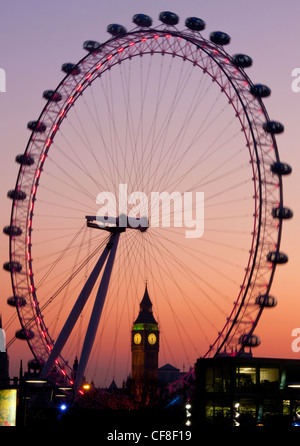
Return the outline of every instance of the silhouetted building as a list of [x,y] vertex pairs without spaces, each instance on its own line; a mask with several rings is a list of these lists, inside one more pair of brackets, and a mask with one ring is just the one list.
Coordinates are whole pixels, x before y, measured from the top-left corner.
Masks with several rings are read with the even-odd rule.
[[300,360],[285,359],[240,357],[216,357],[214,358],[199,358],[196,364],[196,397],[194,402],[193,419],[193,424],[199,426],[219,425],[238,426],[266,426],[291,425],[295,423],[300,426]]
[[153,315],[152,308],[152,303],[150,299],[146,285],[145,293],[141,302],[139,315],[133,324],[131,340],[132,362],[132,371],[131,375],[132,383],[132,392],[136,399],[144,405],[148,405],[155,400],[157,388],[158,366],[159,340],[159,333],[158,324]]
[[176,381],[185,374],[185,372],[181,372],[180,369],[177,368],[168,363],[158,369],[158,382],[160,386],[165,386]]
[[113,379],[108,389],[109,392],[112,393],[117,393],[118,391],[119,390],[115,381],[114,378]]
[[79,364],[77,356],[76,356],[73,364],[72,375],[72,381],[74,382],[76,381],[76,377],[77,373],[78,365]]

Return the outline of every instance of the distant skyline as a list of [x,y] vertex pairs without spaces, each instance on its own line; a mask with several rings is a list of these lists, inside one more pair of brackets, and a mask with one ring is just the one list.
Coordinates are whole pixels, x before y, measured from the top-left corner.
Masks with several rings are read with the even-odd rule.
[[[300,359],[300,353],[292,348],[296,328],[300,327],[299,274],[299,258],[300,234],[298,229],[300,208],[299,193],[299,139],[300,93],[295,86],[295,76],[300,70],[300,58],[298,54],[300,3],[296,0],[274,4],[271,0],[250,2],[230,0],[225,2],[217,0],[201,4],[193,0],[184,3],[178,0],[154,1],[142,4],[136,0],[130,0],[125,3],[118,0],[105,5],[93,0],[86,0],[40,2],[33,0],[24,3],[19,0],[1,7],[0,74],[5,72],[5,84],[3,75],[0,82],[1,197],[1,222],[3,227],[10,223],[11,202],[6,196],[8,189],[13,189],[17,176],[18,166],[15,162],[15,156],[24,152],[29,136],[26,123],[37,118],[45,104],[42,94],[43,90],[55,88],[64,76],[59,67],[65,62],[78,62],[85,54],[81,46],[85,40],[91,39],[103,42],[109,38],[106,28],[109,23],[120,23],[129,30],[133,28],[132,17],[135,13],[144,13],[153,17],[154,25],[158,25],[158,15],[163,10],[171,10],[180,16],[179,29],[183,29],[186,16],[198,16],[206,22],[205,38],[212,31],[218,30],[226,32],[231,36],[231,43],[226,49],[231,55],[238,52],[249,54],[253,59],[253,66],[247,71],[252,81],[266,84],[272,89],[272,95],[264,101],[270,118],[282,122],[285,127],[284,133],[276,138],[281,159],[293,167],[293,174],[283,179],[284,205],[294,210],[294,219],[284,222],[281,250],[289,256],[289,262],[285,265],[278,266],[270,294],[278,298],[278,307],[265,310],[255,332],[261,339],[261,345],[252,353],[256,356],[278,357]],[[1,289],[0,310],[7,343],[13,337],[16,330],[20,328],[14,309],[7,305],[6,300],[12,293],[9,274],[1,268]],[[26,362],[33,357],[26,343],[18,340],[8,349],[11,376],[16,375],[22,358],[24,369]],[[8,238],[4,233],[0,239],[2,264],[9,260]],[[130,318],[137,313],[142,291],[135,289],[137,296],[128,297],[132,305],[131,314],[125,316]],[[159,367],[172,360],[166,351],[160,358]],[[150,295],[153,303],[154,314],[159,317],[156,301],[158,297]],[[130,350],[130,337],[122,340],[123,348]],[[197,360],[196,353],[188,352],[191,362]],[[123,359],[128,370],[130,362],[127,357]],[[148,276],[150,293],[154,293],[151,282]],[[107,379],[108,386],[113,378],[110,374]],[[193,287],[187,284],[187,295]],[[183,364],[171,364],[181,368]],[[118,307],[120,313],[124,310]]]

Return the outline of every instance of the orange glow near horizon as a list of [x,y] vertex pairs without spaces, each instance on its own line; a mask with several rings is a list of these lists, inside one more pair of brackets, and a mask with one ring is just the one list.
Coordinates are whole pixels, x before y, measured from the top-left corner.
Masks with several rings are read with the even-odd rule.
[[[105,63],[114,60],[113,52],[94,64],[101,76],[84,91],[85,82],[92,78],[92,71],[79,80],[59,114],[64,121],[51,127],[53,134],[47,136],[46,145],[50,152],[42,158],[43,167],[36,171],[37,189],[33,181],[32,219],[28,220],[28,227],[32,225],[32,233],[26,240],[26,258],[33,266],[26,271],[34,282],[42,318],[36,321],[37,325],[45,324],[52,338],[56,339],[94,265],[108,240],[109,232],[86,227],[85,215],[97,215],[101,206],[96,202],[99,192],[112,192],[118,199],[119,184],[128,185],[128,196],[137,191],[143,192],[150,200],[151,192],[181,192],[204,192],[204,234],[200,239],[186,238],[186,227],[150,227],[144,233],[131,228],[122,233],[104,308],[86,375],[88,381],[93,380],[97,385],[108,386],[114,376],[119,386],[129,376],[131,367],[130,334],[147,283],[154,314],[159,323],[160,341],[159,366],[169,363],[187,371],[209,349],[226,322],[239,295],[247,267],[254,228],[255,197],[253,173],[245,138],[235,111],[216,83],[191,63],[180,58],[150,54],[123,61],[105,72]],[[297,207],[299,203],[298,148],[299,96],[291,91],[289,74],[276,65],[279,73],[272,73],[272,96],[264,101],[272,119],[282,121],[286,128],[285,133],[276,137],[281,159],[294,167],[292,176],[283,178],[284,205],[296,211],[294,219],[283,223],[281,250],[289,255],[288,265],[278,265],[270,293],[278,299],[278,307],[265,309],[255,332],[263,342],[253,353],[257,356],[298,357],[291,349],[293,327],[300,326],[298,296],[299,284]],[[62,352],[63,358],[72,366],[75,356],[79,357],[101,274],[69,340]],[[5,136],[4,146],[13,146],[13,153],[23,153],[29,133],[16,130],[42,110],[41,103],[34,101],[29,111],[20,103],[19,117],[15,120],[13,112],[7,126],[17,135]],[[1,312],[8,342],[19,327],[13,308],[6,306],[6,298],[12,295],[8,273],[3,271]],[[264,82],[265,73],[271,74],[265,58],[266,51],[254,39],[243,38],[259,61],[246,71],[254,82]],[[32,353],[19,341],[15,341],[8,350],[13,375],[18,373],[20,359],[31,359]],[[233,48],[225,48],[231,54],[241,52],[237,38],[242,32],[239,22],[232,19],[227,32],[233,27]],[[6,161],[10,173],[4,173],[5,190],[13,187],[17,174],[11,155]],[[11,203],[4,196],[3,213],[3,226],[8,224]],[[268,211],[278,202],[278,193],[274,179]],[[39,96],[39,87],[31,77],[30,90],[25,96]],[[46,82],[59,84],[61,78],[50,68]],[[3,262],[8,260],[8,237],[2,236]],[[249,321],[256,319],[255,296],[251,296]],[[8,107],[12,97],[8,91],[0,96]],[[123,44],[116,49],[117,57],[123,57],[127,47]],[[277,221],[273,219],[266,232],[276,232]],[[274,152],[271,148],[265,158],[267,170]],[[48,56],[53,64],[61,60],[61,54]],[[134,212],[137,203],[131,203],[126,210]],[[215,13],[206,5],[211,22]],[[266,45],[270,52],[268,37],[262,30]],[[270,236],[269,251],[276,249]],[[23,85],[30,85],[26,72]],[[138,45],[131,41],[130,46],[133,52]],[[171,224],[175,208],[171,206]],[[158,44],[164,39],[154,36]],[[48,332],[42,332],[41,337],[47,338]],[[265,9],[257,0],[256,6]],[[256,280],[265,280],[266,274]],[[270,53],[270,64],[274,62]]]

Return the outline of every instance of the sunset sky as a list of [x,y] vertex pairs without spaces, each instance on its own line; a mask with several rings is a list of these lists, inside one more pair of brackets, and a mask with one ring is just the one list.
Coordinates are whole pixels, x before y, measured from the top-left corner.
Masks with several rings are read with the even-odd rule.
[[[261,344],[253,353],[258,356],[300,359],[300,353],[292,351],[292,331],[300,325],[300,311],[299,291],[300,287],[299,258],[300,237],[298,227],[300,208],[299,193],[300,189],[299,168],[300,162],[299,145],[300,93],[292,90],[293,72],[298,66],[300,74],[299,29],[300,5],[298,0],[286,0],[288,2],[231,0],[213,0],[208,2],[171,0],[144,2],[134,0],[105,2],[93,0],[54,0],[50,2],[33,0],[24,1],[16,0],[2,6],[0,17],[0,67],[6,72],[6,92],[0,92],[1,190],[1,223],[3,227],[9,224],[11,208],[11,203],[5,194],[14,187],[18,171],[15,156],[24,152],[30,134],[26,123],[37,118],[45,104],[42,94],[44,90],[55,88],[63,77],[60,66],[66,62],[78,62],[85,54],[81,44],[87,40],[106,41],[109,37],[106,28],[109,23],[120,23],[129,30],[133,28],[132,16],[137,13],[145,13],[152,17],[154,26],[159,25],[158,14],[165,9],[178,14],[181,19],[177,29],[183,29],[185,18],[195,16],[202,18],[207,24],[202,36],[208,38],[210,32],[217,30],[227,32],[231,37],[231,42],[226,49],[230,54],[245,53],[253,58],[253,66],[246,71],[253,82],[266,84],[272,91],[271,96],[264,101],[270,118],[282,122],[285,127],[284,133],[276,137],[281,160],[290,164],[293,169],[292,175],[283,178],[284,204],[294,210],[294,219],[284,222],[281,250],[289,256],[289,263],[278,266],[270,294],[278,299],[277,308],[265,310],[255,332],[261,339]],[[1,269],[1,288],[0,311],[8,342],[20,327],[14,311],[5,301],[12,295],[10,274]],[[11,375],[17,375],[20,359],[25,363],[32,357],[26,342],[15,341],[9,350]],[[151,288],[151,273],[143,271],[143,281],[148,280],[150,297],[153,302],[155,315],[159,309],[162,323],[164,315],[168,318],[167,302],[159,308],[157,291],[164,287]],[[175,320],[173,328],[163,325],[163,332],[169,333],[159,365],[177,358],[168,353],[172,335],[177,330]],[[120,305],[117,312],[127,311],[129,321],[138,313],[138,301],[142,298],[143,288],[139,287],[138,295],[129,297],[131,308],[126,310]],[[8,238],[4,233],[0,239],[1,263],[9,261]],[[192,347],[185,359],[180,358],[177,366],[182,369],[182,361],[187,368],[198,358]],[[172,281],[172,275],[166,276],[164,284],[174,291],[176,301],[176,285]],[[188,281],[180,286],[188,294],[193,292],[193,283]],[[188,328],[189,316],[183,305],[182,323]],[[122,338],[122,350],[129,348],[130,338]],[[45,179],[45,190],[51,188],[51,176],[50,181]],[[229,266],[223,266],[224,275],[229,274]],[[48,173],[53,176],[55,172],[53,163]],[[129,289],[136,293],[137,288],[130,284]],[[201,310],[211,312],[209,304]],[[63,157],[55,159],[58,165],[63,161]],[[216,319],[217,326],[222,329],[222,322]],[[95,198],[100,191],[95,188],[93,192]],[[141,265],[141,270],[146,270],[148,265]],[[113,378],[109,373],[106,384]],[[75,144],[76,134],[73,141],[68,135],[70,141]],[[235,261],[234,257],[229,259],[229,263]],[[94,211],[88,207],[87,213]],[[36,222],[42,223],[38,216]],[[151,271],[155,274],[155,266]],[[39,237],[40,244],[44,241]]]

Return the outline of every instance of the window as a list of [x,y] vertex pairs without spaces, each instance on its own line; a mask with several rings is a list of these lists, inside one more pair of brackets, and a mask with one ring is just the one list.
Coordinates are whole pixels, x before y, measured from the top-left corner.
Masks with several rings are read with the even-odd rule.
[[231,412],[230,403],[226,401],[210,400],[206,402],[205,411],[206,418],[214,418],[216,422],[217,421],[226,421],[231,422]]
[[256,368],[254,367],[237,367],[236,370],[236,387],[244,389],[248,388],[252,388],[255,384],[256,386]]
[[229,391],[230,383],[230,374],[229,370],[225,367],[220,366],[217,366],[213,367],[208,367],[206,370],[206,391],[209,392],[227,392]]
[[279,368],[275,368],[261,367],[260,370],[259,376],[260,384],[265,387],[267,387],[278,388],[280,379]]
[[282,408],[283,415],[288,415],[286,416],[290,415],[290,410],[291,412],[290,406],[291,408],[291,404],[290,400],[283,400],[283,410]]

